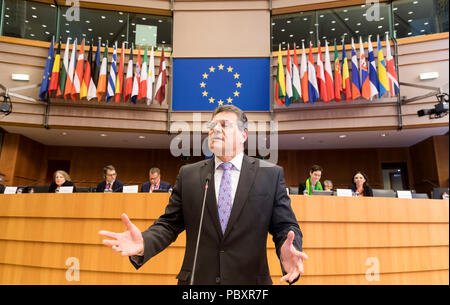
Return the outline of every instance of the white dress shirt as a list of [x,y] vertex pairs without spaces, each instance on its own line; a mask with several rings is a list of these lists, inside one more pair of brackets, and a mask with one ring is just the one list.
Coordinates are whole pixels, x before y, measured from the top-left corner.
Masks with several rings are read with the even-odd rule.
[[[232,206],[237,188],[239,180],[243,159],[244,154],[245,153],[241,152],[230,161],[229,162],[233,164],[234,167],[231,171],[231,188],[232,186],[231,193],[231,206]],[[222,178],[223,172],[223,168],[219,167],[223,162],[219,158],[215,157],[215,166],[214,179],[215,187],[216,201],[219,196],[220,185]]]

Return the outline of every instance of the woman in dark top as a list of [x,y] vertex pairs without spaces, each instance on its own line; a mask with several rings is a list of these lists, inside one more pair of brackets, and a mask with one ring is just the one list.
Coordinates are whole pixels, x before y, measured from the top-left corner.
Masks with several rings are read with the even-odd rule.
[[63,186],[73,186],[73,192],[76,192],[76,188],[74,184],[71,181],[70,177],[65,171],[61,170],[57,170],[54,174],[53,177],[53,181],[49,188],[49,193],[55,193],[59,192],[60,187]]
[[367,182],[368,180],[366,175],[360,171],[357,171],[353,176],[353,181],[349,188],[354,192],[359,194],[359,196],[369,197],[373,197],[373,192],[371,188],[368,184]]

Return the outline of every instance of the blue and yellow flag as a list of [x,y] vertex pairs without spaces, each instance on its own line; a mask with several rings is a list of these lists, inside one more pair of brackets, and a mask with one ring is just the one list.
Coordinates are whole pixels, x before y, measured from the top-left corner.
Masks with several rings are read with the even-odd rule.
[[270,111],[270,62],[269,58],[174,58],[173,63],[173,88],[172,111],[211,111],[221,105],[234,105],[245,111]]
[[52,71],[53,66],[54,54],[54,39],[52,39],[47,58],[46,63],[46,64],[40,88],[39,97],[40,100],[45,100],[46,98],[50,82],[50,79]]
[[389,86],[387,74],[386,62],[384,59],[384,57],[379,37],[378,35],[378,46],[377,44],[378,52],[378,78],[379,82],[378,83],[379,87],[378,89],[380,99],[384,93],[389,91]]

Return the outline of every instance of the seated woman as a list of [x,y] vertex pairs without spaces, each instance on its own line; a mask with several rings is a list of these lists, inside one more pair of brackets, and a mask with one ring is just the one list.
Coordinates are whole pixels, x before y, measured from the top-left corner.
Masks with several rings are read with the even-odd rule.
[[324,180],[323,184],[325,192],[326,191],[332,191],[333,189],[333,184],[331,180]]
[[65,171],[61,170],[57,170],[54,174],[53,177],[53,181],[49,188],[49,193],[58,193],[61,186],[73,186],[73,192],[76,192],[76,188],[74,184],[71,181],[70,177]]
[[373,197],[373,192],[371,188],[367,183],[368,179],[366,175],[360,171],[357,171],[353,176],[353,181],[352,183],[349,187],[352,191],[358,194],[358,196]]
[[323,188],[319,180],[320,180],[323,170],[319,165],[313,165],[310,170],[309,175],[310,175],[304,183],[300,183],[299,186],[299,194],[303,194],[308,193],[306,194],[311,195],[313,190],[323,190]]

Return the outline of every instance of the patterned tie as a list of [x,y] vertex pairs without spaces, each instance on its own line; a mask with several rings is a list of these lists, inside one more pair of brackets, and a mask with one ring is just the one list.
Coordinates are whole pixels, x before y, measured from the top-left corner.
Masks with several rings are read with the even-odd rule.
[[219,166],[223,169],[223,173],[220,185],[219,191],[218,206],[218,210],[221,227],[224,234],[230,216],[232,203],[231,200],[231,171],[233,167],[232,163],[226,162],[228,163],[223,163]]

